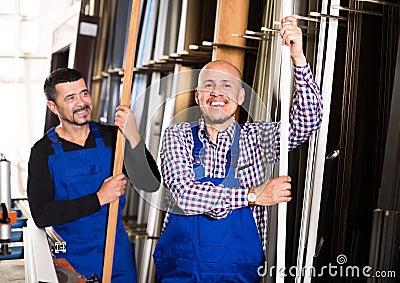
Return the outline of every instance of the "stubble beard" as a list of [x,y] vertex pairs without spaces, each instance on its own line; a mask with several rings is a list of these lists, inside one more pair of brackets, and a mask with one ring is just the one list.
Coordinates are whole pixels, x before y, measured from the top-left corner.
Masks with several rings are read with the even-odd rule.
[[[83,126],[87,124],[91,121],[92,110],[90,106],[88,105],[86,105],[84,106],[74,110],[73,112],[72,119],[68,119],[67,117],[61,117],[62,119],[67,121],[71,124],[78,126]],[[84,121],[79,121],[76,119],[75,118],[75,112],[76,112],[83,109],[88,109],[88,110],[90,113],[86,116]],[[84,119],[83,117],[82,119]]]
[[92,111],[88,106],[87,110],[88,109],[90,113],[87,116],[85,120],[85,121],[80,122],[75,119],[75,115],[73,113],[73,120],[74,124],[79,126],[83,126],[87,124],[91,121],[91,117]]
[[[224,112],[225,111],[220,110],[216,111],[218,112],[216,113],[220,115],[215,115],[218,117],[214,117],[205,112],[203,108],[202,111],[201,111],[206,122],[206,123],[214,125],[222,125],[224,124],[233,118],[233,117]],[[214,109],[213,111],[215,111]]]

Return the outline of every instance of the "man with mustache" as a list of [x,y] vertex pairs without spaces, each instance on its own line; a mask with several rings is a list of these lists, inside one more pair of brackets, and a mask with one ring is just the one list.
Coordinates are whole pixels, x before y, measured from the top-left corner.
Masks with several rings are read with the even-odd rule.
[[[162,174],[168,198],[171,202],[164,223],[164,229],[153,255],[157,270],[157,277],[160,282],[259,282],[258,268],[263,265],[267,231],[267,206],[291,200],[290,176],[285,176],[269,179],[267,166],[279,160],[280,122],[251,121],[239,126],[234,117],[237,109],[244,101],[245,91],[242,85],[240,71],[227,61],[214,61],[205,65],[200,72],[195,97],[203,116],[195,123],[183,123],[173,125],[166,129],[163,139],[161,152]],[[302,49],[302,33],[294,17],[287,17],[282,20],[281,36],[283,44],[290,46],[290,52],[294,68],[296,86],[290,118],[289,149],[293,149],[305,141],[320,126],[322,114],[322,104],[319,89],[312,77],[311,71]]]
[[27,192],[32,215],[37,226],[41,228],[51,225],[66,242],[66,254],[55,254],[59,257],[65,257],[78,273],[88,278],[96,273],[101,283],[108,209],[109,204],[119,198],[119,207],[114,256],[112,282],[136,282],[136,269],[133,249],[122,221],[122,212],[125,202],[125,192],[127,181],[124,174],[112,175],[113,162],[118,128],[126,138],[125,164],[134,186],[138,189],[153,191],[158,189],[160,176],[155,161],[144,145],[136,127],[135,119],[128,106],[118,106],[115,118],[116,127],[102,125],[92,121],[92,100],[83,76],[76,69],[62,68],[54,71],[45,79],[44,88],[48,107],[60,119],[60,125],[52,128],[32,147],[28,167],[28,185]]

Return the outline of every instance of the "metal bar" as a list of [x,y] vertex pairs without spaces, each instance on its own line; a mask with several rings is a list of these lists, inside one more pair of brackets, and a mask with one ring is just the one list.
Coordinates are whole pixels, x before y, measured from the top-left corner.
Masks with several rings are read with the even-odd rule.
[[280,29],[269,28],[265,27],[261,27],[261,31],[265,31],[269,32],[280,33]]
[[383,14],[381,13],[370,11],[355,9],[341,6],[337,5],[332,5],[331,7],[332,9],[336,9],[350,12],[366,14],[371,15],[379,16],[383,16]]
[[[261,31],[269,32],[274,33],[280,33],[280,29],[269,28],[265,27],[261,27]],[[303,29],[318,30],[318,29],[310,27],[298,25],[299,27]],[[276,23],[277,26],[280,23]],[[310,34],[305,34],[308,35]]]
[[[290,108],[291,86],[291,79],[292,73],[290,51],[290,46],[283,45],[281,48],[281,61],[280,72],[279,91],[281,104],[280,107],[281,124],[280,131],[279,174],[281,176],[288,175],[289,147],[289,130],[290,126],[289,117]],[[287,202],[278,203],[278,216],[277,239],[277,255],[276,270],[280,271],[285,270],[286,264],[286,240],[287,208]],[[293,12],[293,4],[292,0],[282,0],[281,5],[281,18],[291,15]],[[276,274],[276,283],[284,283],[285,277],[281,274]]]
[[261,36],[254,36],[248,35],[236,34],[232,34],[232,36],[237,37],[245,38],[247,39],[260,40],[258,41],[266,40],[270,40],[270,38],[265,38]]
[[[298,23],[298,27],[302,28],[300,29],[311,30],[318,30],[318,28],[311,27],[303,25],[299,25]],[[320,22],[320,20],[316,18],[302,17],[305,18],[310,19],[307,21]],[[274,21],[274,25],[280,27],[280,22],[276,21]]]
[[300,20],[310,21],[315,22],[320,22],[320,20],[319,19],[303,16],[297,15],[293,15],[294,17]]
[[[315,152],[314,176],[312,182],[312,197],[309,226],[305,266],[312,266],[316,250],[317,237],[322,189],[325,164],[326,149],[329,126],[330,107],[333,83],[333,77],[334,71],[338,25],[338,19],[330,18],[329,23],[328,36],[326,45],[325,62],[325,66],[323,76],[323,81],[321,90],[322,98],[324,105],[321,126],[318,134]],[[311,282],[311,276],[305,277],[304,282]],[[340,4],[340,0],[333,0],[334,3]],[[333,11],[333,12],[338,14],[339,11]]]
[[266,36],[270,36],[272,35],[262,32],[257,32],[249,30],[246,30],[246,35],[251,35]]
[[332,15],[324,14],[317,12],[313,12],[315,11],[311,12],[310,11],[310,16],[317,17],[323,17],[331,19],[346,20],[346,21],[348,20],[347,17],[338,16]]
[[54,253],[66,253],[66,243],[58,233],[51,227],[47,227],[46,226],[45,231],[52,244],[54,249]]
[[[304,258],[306,250],[306,244],[309,233],[309,226],[311,210],[312,194],[312,184],[314,176],[317,141],[317,133],[314,133],[309,140],[309,144],[305,182],[304,187],[304,193],[303,202],[301,223],[297,256],[297,270],[303,270]],[[320,21],[320,28],[318,44],[318,49],[315,74],[315,81],[317,85],[321,85],[321,80],[323,65],[323,60],[325,47],[326,27],[326,19],[322,17]],[[321,13],[327,13],[328,0],[324,0],[322,2]],[[303,279],[302,275],[295,278],[295,283],[301,283]],[[304,274],[305,278],[308,274]]]
[[205,46],[212,46],[229,48],[238,49],[253,50],[257,50],[257,48],[248,46],[242,46],[230,44],[218,43],[206,41],[204,41],[201,43]]
[[204,53],[212,52],[212,46],[208,46],[200,45],[191,44],[190,46],[189,44],[189,50],[193,50],[197,52],[206,52]]
[[400,7],[400,4],[396,3],[389,2],[385,1],[371,0],[357,0],[357,2],[365,2],[377,4],[388,6],[396,7]]

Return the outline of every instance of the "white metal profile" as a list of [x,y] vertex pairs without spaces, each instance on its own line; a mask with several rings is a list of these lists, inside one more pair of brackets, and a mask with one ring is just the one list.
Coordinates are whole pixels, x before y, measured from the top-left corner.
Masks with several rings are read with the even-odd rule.
[[[280,75],[279,90],[281,102],[280,109],[281,120],[280,139],[280,151],[279,174],[280,176],[284,175],[288,175],[288,151],[289,129],[289,116],[291,92],[291,79],[292,73],[290,53],[290,47],[285,45],[281,50],[281,60]],[[277,240],[276,282],[284,282],[284,276],[280,273],[285,270],[286,231],[287,203],[278,203],[278,217]],[[292,0],[282,0],[281,5],[281,19],[292,14]]]
[[[320,206],[322,190],[326,150],[329,122],[330,108],[333,80],[338,25],[338,19],[330,16],[327,36],[324,71],[322,78],[322,83],[321,92],[324,105],[321,127],[316,137],[315,159],[313,168],[312,191],[310,213],[308,229],[307,248],[305,262],[305,267],[312,267],[316,246],[318,226]],[[339,16],[339,10],[330,8],[330,15],[335,16]],[[311,282],[312,277],[309,275],[304,277],[304,282]],[[332,0],[330,5],[340,5],[340,0]]]

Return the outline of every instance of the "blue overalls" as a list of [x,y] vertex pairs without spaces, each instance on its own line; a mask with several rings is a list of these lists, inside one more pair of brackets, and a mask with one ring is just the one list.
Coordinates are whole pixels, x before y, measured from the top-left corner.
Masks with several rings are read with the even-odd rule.
[[[69,200],[74,199],[97,192],[104,180],[111,175],[112,163],[112,150],[105,146],[98,127],[95,123],[89,122],[90,130],[94,135],[97,147],[88,149],[64,152],[57,133],[53,127],[47,134],[49,139],[56,154],[49,156],[48,165],[55,186],[55,200]],[[56,254],[57,257],[65,257],[78,273],[89,277],[93,274],[97,274],[101,280],[103,264],[107,219],[108,205],[103,205],[99,211],[85,217],[60,225],[53,227],[66,242],[67,254]],[[112,282],[136,282],[136,269],[133,249],[121,220],[122,210],[125,204],[125,195],[119,199],[119,207],[112,275]]]
[[[216,220],[204,215],[184,215],[172,214],[165,230],[159,240],[154,253],[154,257],[157,273],[157,279],[161,282],[236,282],[259,282],[260,280],[256,270],[263,264],[264,258],[261,241],[258,232],[252,213],[249,207],[233,210],[225,219]],[[192,127],[192,133],[194,141],[193,157],[195,161],[194,168],[196,180],[200,182],[209,181],[216,185],[221,184],[229,188],[240,187],[240,180],[234,176],[239,154],[239,144],[240,128],[237,124],[233,144],[227,154],[226,178],[206,178],[204,171],[204,151],[202,142],[198,138],[198,126]]]

